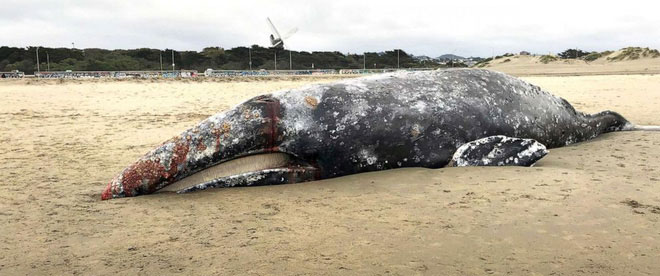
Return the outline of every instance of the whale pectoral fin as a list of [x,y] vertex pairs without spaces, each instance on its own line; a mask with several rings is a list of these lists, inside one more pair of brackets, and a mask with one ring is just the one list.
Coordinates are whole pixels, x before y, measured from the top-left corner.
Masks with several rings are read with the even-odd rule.
[[177,191],[177,193],[184,193],[213,188],[248,186],[254,186],[273,185],[297,183],[318,180],[317,174],[318,170],[313,167],[287,167],[285,168],[276,168],[250,172],[223,177],[182,189]]
[[528,139],[509,137],[508,136],[492,136],[472,141],[459,147],[453,156],[449,166],[457,167],[462,166],[531,166],[548,153],[548,151],[544,145],[532,139]]

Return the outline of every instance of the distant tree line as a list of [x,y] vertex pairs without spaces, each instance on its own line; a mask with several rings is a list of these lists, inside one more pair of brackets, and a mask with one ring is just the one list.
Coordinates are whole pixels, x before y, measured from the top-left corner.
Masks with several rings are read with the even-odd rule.
[[[145,48],[125,50],[110,50],[94,48],[80,49],[39,47],[39,66],[41,71],[46,71],[50,66],[50,71],[80,70],[95,71],[140,70],[160,70],[161,55],[163,70],[171,70],[172,58],[172,49],[161,50]],[[270,70],[275,68],[275,54],[277,54],[277,69],[289,69],[289,50],[266,48],[255,45],[250,47],[237,47],[230,49],[224,49],[220,47],[208,47],[199,52],[195,51],[174,51],[174,57],[175,69],[183,69],[203,71],[208,68],[234,70],[244,70],[249,68],[249,53],[252,57],[252,70],[265,69]],[[291,51],[292,69],[302,70],[315,68],[316,69],[360,69],[365,65],[363,54],[344,54],[340,52],[317,52]],[[36,59],[36,47],[19,48],[2,46],[0,50],[0,71],[20,70],[30,75],[37,70]],[[366,68],[397,68],[397,50],[379,52],[366,52]],[[435,68],[448,66],[434,61],[418,61],[403,50],[399,50],[399,63],[401,68],[413,68],[428,67]]]
[[592,52],[586,52],[579,49],[568,49],[560,53],[558,53],[558,56],[563,59],[577,59],[590,54]]

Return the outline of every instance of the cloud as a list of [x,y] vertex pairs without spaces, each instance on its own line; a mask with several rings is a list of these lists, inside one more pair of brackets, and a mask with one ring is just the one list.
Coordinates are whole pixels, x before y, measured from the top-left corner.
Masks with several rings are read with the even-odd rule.
[[153,0],[135,1],[62,1],[4,0],[0,12],[0,44],[14,46],[38,45],[52,47],[70,47],[72,41],[80,48],[172,48],[182,50],[199,50],[208,46],[234,47],[256,44],[267,46],[270,31],[264,18],[270,17],[282,33],[296,26],[300,29],[286,44],[294,49],[307,51],[334,50],[346,52],[380,51],[401,48],[414,54],[434,56],[446,53],[481,56],[526,50],[538,53],[556,52],[575,47],[587,50],[617,49],[628,46],[644,46],[660,48],[660,18],[655,14],[660,7],[652,1],[601,2],[573,1],[457,1],[453,2],[431,1],[301,1],[157,1]]

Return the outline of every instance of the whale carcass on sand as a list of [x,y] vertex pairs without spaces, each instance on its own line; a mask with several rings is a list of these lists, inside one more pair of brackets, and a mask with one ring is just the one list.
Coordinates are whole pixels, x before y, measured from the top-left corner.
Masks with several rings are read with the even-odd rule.
[[229,110],[213,115],[180,135],[165,142],[120,172],[108,185],[102,195],[103,199],[147,194],[162,191],[183,192],[218,187],[282,184],[324,179],[365,172],[407,167],[441,168],[445,166],[510,165],[530,166],[547,153],[547,149],[587,140],[606,132],[625,130],[659,130],[652,126],[635,126],[615,112],[606,111],[591,115],[576,111],[566,100],[552,95],[533,85],[511,76],[487,70],[468,69],[416,72],[397,72],[304,87],[255,97]]

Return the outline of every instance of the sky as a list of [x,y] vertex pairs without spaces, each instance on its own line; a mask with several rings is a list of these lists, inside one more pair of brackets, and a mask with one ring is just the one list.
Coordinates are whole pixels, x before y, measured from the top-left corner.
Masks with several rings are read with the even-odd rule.
[[282,35],[296,26],[299,31],[284,42],[287,47],[299,51],[339,51],[345,53],[376,52],[401,48],[411,54],[435,57],[444,54],[484,57],[523,50],[539,54],[556,53],[572,47],[592,51],[614,50],[630,46],[660,48],[660,1],[584,1],[574,0],[532,1],[482,1],[470,0],[442,1],[346,1],[342,0],[324,1],[232,1],[100,0],[96,1],[0,0],[0,45],[19,47],[31,46],[64,47],[90,48],[122,49],[151,48],[199,51],[208,46],[228,48],[253,45],[269,46],[270,29],[265,18],[269,16]]

